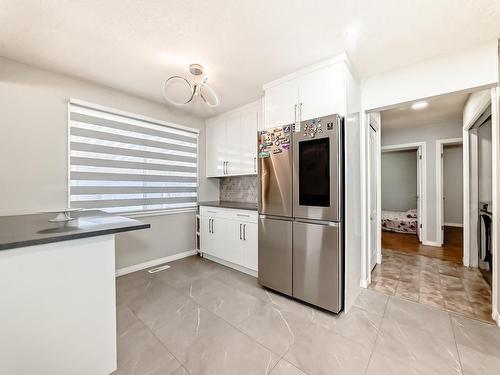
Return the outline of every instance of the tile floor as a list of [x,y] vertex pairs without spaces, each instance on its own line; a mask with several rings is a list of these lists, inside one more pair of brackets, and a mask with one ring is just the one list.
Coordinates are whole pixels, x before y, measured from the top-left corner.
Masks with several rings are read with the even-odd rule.
[[171,263],[170,269],[154,274],[139,272],[117,278],[118,369],[114,374],[157,375],[163,374],[182,375],[238,375],[253,374],[290,375],[323,375],[436,374],[498,374],[500,370],[500,329],[493,325],[462,317],[394,296],[390,296],[371,290],[363,290],[355,305],[348,314],[335,315],[324,312],[264,289],[257,284],[256,279],[199,257],[194,256]]
[[410,254],[388,249],[382,249],[382,263],[376,266],[372,273],[372,283],[369,288],[385,294],[393,295],[434,307],[444,309],[464,316],[491,322],[491,289],[478,269],[464,267],[451,261],[426,257],[421,255]]

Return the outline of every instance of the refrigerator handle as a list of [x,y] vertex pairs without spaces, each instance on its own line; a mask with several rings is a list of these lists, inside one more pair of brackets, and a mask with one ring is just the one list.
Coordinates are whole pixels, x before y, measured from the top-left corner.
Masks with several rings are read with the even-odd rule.
[[295,219],[295,222],[300,223],[310,224],[325,225],[335,227],[339,227],[341,223],[337,222],[332,222],[320,220],[299,219]]

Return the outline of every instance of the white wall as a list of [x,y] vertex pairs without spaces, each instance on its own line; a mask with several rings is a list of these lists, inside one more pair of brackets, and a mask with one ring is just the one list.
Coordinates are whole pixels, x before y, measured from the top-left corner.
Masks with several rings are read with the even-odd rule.
[[443,147],[443,183],[444,205],[444,224],[463,224],[463,149],[462,145],[451,145]]
[[423,62],[368,78],[362,83],[363,106],[364,110],[371,110],[394,106],[398,104],[424,98],[456,92],[484,86],[494,86],[498,81],[498,40],[493,40],[476,47],[467,50],[430,59]]
[[[199,193],[200,199],[218,199],[218,180],[205,180],[205,140],[204,121],[180,112],[169,110],[166,106],[129,95],[98,85],[61,75],[0,58],[0,114],[1,118],[0,135],[0,168],[2,172],[0,187],[0,215],[32,213],[40,209],[67,206],[67,104],[70,97],[200,129],[200,182]],[[126,233],[117,236],[117,264],[119,268],[194,249],[194,213],[145,217],[139,219],[152,225],[150,230]]]
[[426,156],[427,178],[426,184],[424,192],[426,197],[426,218],[422,218],[423,224],[427,229],[427,236],[426,241],[437,241],[436,226],[436,152],[435,141],[439,139],[458,138],[462,137],[462,123],[439,123],[423,126],[421,126],[417,123],[410,127],[395,128],[387,130],[383,126],[384,122],[382,113],[382,123],[381,140],[382,146],[419,142],[426,142]]
[[417,150],[403,150],[405,151],[383,152],[381,158],[381,182],[382,210],[397,211],[405,211],[416,208],[417,184]]

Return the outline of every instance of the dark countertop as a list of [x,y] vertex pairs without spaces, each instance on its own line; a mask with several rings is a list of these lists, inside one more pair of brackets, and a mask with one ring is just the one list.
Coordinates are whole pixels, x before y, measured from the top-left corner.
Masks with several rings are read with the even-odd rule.
[[123,232],[150,228],[150,224],[146,224],[136,220],[120,216],[117,216],[97,210],[74,212],[70,215],[78,219],[63,223],[58,223],[48,222],[57,214],[36,214],[9,216],[0,216],[0,250],[4,250],[29,246],[104,235]]
[[245,203],[241,202],[223,201],[208,201],[204,202],[199,202],[198,205],[201,206],[206,206],[224,208],[230,208],[235,209],[248,210],[257,211],[257,203]]

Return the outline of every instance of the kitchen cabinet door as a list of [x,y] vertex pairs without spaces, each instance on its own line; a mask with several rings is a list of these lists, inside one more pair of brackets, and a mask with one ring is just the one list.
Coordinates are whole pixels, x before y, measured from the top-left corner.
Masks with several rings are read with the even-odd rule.
[[243,266],[258,272],[258,225],[255,223],[243,223],[243,257]]
[[257,174],[257,136],[259,116],[259,110],[251,110],[250,111],[242,113],[241,118],[239,142],[240,146],[240,174]]
[[226,134],[226,121],[221,120],[208,123],[206,127],[206,173],[207,177],[218,177],[224,175],[224,163],[226,156],[225,152]]
[[299,78],[299,110],[300,120],[302,121],[337,113],[343,116],[345,115],[346,92],[345,88],[344,69],[344,64],[339,63],[322,68],[307,74]]
[[201,227],[200,242],[200,251],[211,255],[215,255],[217,251],[217,246],[215,237],[213,233],[211,233],[211,227],[213,218],[204,216],[202,216],[200,223]]
[[294,123],[296,120],[296,106],[298,103],[298,80],[292,80],[265,90],[264,102],[265,112],[264,114],[265,128],[269,128],[277,126],[281,126]]
[[225,142],[223,150],[224,159],[226,163],[225,171],[227,175],[237,175],[241,174],[241,150],[240,144],[242,141],[242,136],[240,131],[241,125],[241,116],[237,114],[228,118],[226,123]]
[[218,220],[217,227],[214,231],[217,238],[217,242],[219,246],[216,257],[240,265],[243,263],[243,246],[242,241],[240,238],[240,232],[242,234],[240,223],[232,220],[222,219]]

